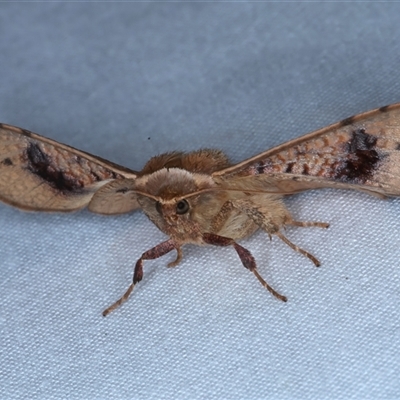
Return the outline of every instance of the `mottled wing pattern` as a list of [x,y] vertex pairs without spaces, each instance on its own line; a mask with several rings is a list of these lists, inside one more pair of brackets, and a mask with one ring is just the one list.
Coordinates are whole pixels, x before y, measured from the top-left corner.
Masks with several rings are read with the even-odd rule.
[[252,186],[259,190],[287,194],[294,193],[309,189],[328,187],[345,188],[353,188],[381,196],[400,196],[400,104],[394,104],[348,118],[340,122],[278,146],[229,168],[213,173],[214,180],[227,187],[245,189]]
[[135,179],[137,173],[130,170],[89,154],[22,129],[0,123],[0,200],[17,207],[28,210],[59,211],[72,211],[88,205],[94,193],[101,187],[110,181],[127,178]]

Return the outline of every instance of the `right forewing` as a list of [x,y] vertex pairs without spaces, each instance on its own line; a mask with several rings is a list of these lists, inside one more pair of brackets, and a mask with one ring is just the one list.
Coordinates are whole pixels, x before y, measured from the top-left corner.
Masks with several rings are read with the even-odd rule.
[[213,177],[215,181],[230,189],[263,191],[271,193],[289,194],[311,189],[331,187],[340,188],[351,188],[382,196],[400,196],[400,104],[394,104],[354,116],[332,125],[283,144],[233,166],[214,173]]

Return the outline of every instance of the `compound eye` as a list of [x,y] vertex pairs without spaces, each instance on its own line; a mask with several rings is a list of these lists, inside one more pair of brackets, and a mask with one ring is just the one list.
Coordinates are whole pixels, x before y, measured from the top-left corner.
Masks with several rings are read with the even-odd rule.
[[180,200],[176,205],[176,213],[181,215],[186,213],[188,212],[190,207],[189,208],[189,203],[184,199],[182,200]]

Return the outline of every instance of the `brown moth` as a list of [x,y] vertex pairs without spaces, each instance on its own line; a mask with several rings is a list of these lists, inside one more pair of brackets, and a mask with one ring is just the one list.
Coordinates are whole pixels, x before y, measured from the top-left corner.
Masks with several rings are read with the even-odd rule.
[[360,114],[278,146],[235,165],[231,165],[222,151],[206,149],[188,153],[174,152],[152,157],[139,173],[87,153],[16,127],[0,124],[0,200],[21,209],[39,211],[73,211],[88,206],[89,210],[101,214],[116,214],[125,213],[141,208],[148,218],[170,238],[142,254],[136,264],[131,285],[123,296],[103,312],[104,317],[127,300],[134,287],[143,278],[143,261],[160,257],[175,249],[177,253],[176,261],[169,263],[170,267],[177,265],[182,259],[182,246],[187,243],[202,245],[233,246],[244,266],[252,272],[266,289],[279,299],[286,302],[286,297],[278,293],[260,276],[252,254],[236,242],[262,228],[270,237],[274,234],[296,251],[306,256],[318,267],[320,262],[313,256],[289,241],[282,233],[282,229],[289,225],[301,227],[328,227],[328,223],[295,221],[281,200],[285,196],[310,189],[329,188],[356,189],[382,198],[400,195],[400,103]]

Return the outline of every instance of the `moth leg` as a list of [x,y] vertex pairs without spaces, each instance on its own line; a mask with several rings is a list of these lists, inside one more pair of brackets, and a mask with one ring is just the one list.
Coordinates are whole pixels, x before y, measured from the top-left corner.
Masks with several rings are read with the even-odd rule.
[[[294,221],[291,217],[289,213],[281,202],[272,201],[268,203],[266,198],[264,199],[254,195],[253,198],[245,201],[240,200],[234,204],[244,212],[262,229],[267,232],[270,237],[275,234],[294,250],[302,254],[311,260],[317,267],[321,263],[312,255],[291,242],[280,232],[280,227],[290,224],[297,226],[309,226],[328,227],[328,224],[320,222],[308,222]],[[267,208],[274,209],[274,214]]]
[[311,254],[294,244],[288,239],[280,232],[279,231],[274,233],[283,241],[288,245],[295,251],[300,253],[308,258],[314,263],[316,267],[320,267],[320,263],[318,259],[316,258]]
[[329,227],[329,223],[322,222],[318,222],[312,221],[313,222],[307,221],[296,221],[291,219],[286,222],[285,221],[285,225],[289,225],[301,227],[314,227],[327,228]]
[[239,256],[244,267],[251,271],[257,278],[262,285],[274,296],[278,299],[285,302],[287,301],[287,298],[276,291],[262,278],[257,269],[255,260],[250,251],[241,246],[232,239],[217,235],[209,233],[203,233],[203,239],[205,243],[218,246],[226,246],[233,245],[236,251]]
[[176,260],[171,262],[166,266],[170,267],[174,267],[178,265],[182,259],[183,255],[181,247],[176,247],[177,255]]
[[174,249],[177,249],[179,255],[179,250],[178,250],[174,241],[170,239],[162,243],[143,253],[141,257],[137,260],[134,271],[133,277],[133,281],[127,290],[122,297],[109,307],[102,312],[103,316],[107,315],[111,312],[118,307],[128,299],[136,284],[142,280],[143,276],[143,260],[147,260],[154,259],[158,258],[166,254]]

